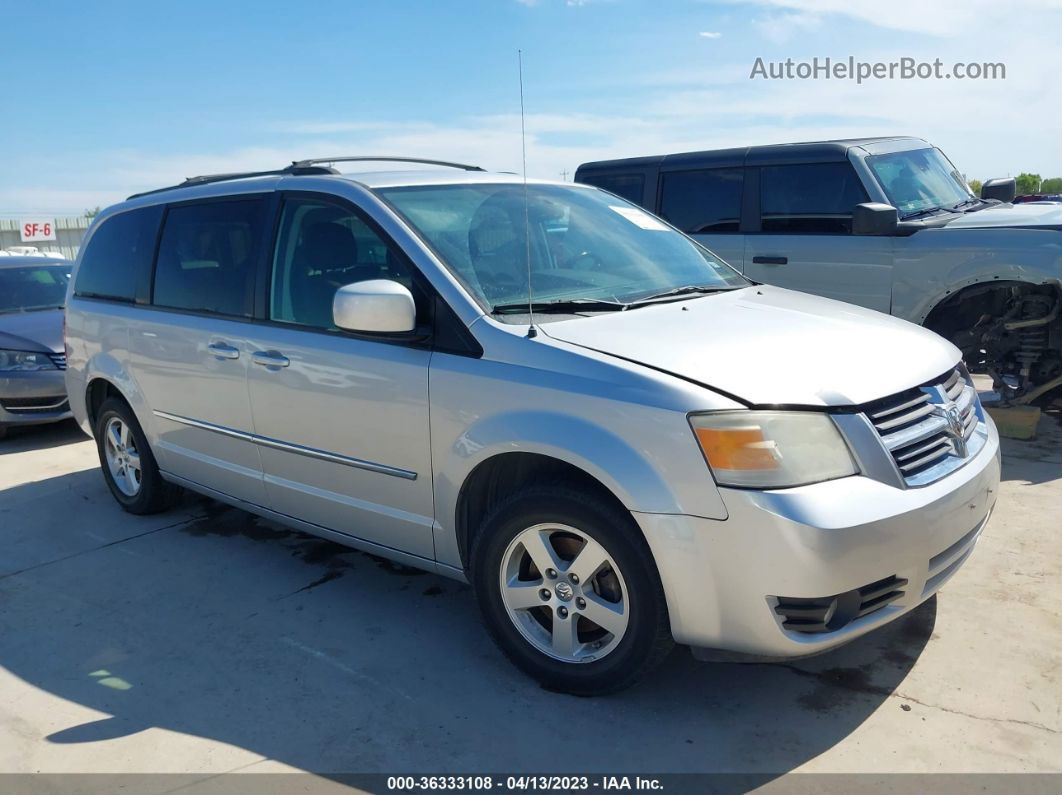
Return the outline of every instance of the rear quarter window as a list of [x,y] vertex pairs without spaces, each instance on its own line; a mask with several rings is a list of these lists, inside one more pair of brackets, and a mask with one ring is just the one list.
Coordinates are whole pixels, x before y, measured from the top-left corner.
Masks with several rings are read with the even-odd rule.
[[130,210],[106,219],[92,235],[82,256],[75,283],[74,295],[132,302],[136,298],[138,285],[145,280],[151,266],[162,209],[160,205]]

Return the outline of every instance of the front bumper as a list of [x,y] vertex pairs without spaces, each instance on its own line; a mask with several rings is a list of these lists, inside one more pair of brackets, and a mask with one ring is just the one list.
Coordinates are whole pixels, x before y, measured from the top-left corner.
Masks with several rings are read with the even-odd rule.
[[25,372],[7,372],[0,374],[0,426],[49,423],[66,419],[72,416],[68,402],[63,371],[57,369]]
[[[652,551],[664,585],[675,641],[696,647],[775,657],[795,657],[818,653],[849,641],[908,612],[936,592],[965,562],[987,522],[996,498],[1000,476],[999,439],[989,419],[987,444],[963,467],[937,482],[920,488],[901,489],[861,476],[778,491],[720,489],[730,516],[725,522],[689,516],[635,513]],[[779,599],[815,599],[856,590],[894,576],[905,581],[900,598],[833,631],[811,633],[787,630],[775,609]]]

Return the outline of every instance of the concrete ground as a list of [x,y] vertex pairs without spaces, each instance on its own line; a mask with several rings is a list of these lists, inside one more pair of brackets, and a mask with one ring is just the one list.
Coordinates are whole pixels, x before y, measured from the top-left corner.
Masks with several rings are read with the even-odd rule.
[[0,772],[195,772],[306,770],[322,772],[627,772],[729,771],[773,775],[789,771],[958,772],[1061,771],[1062,763],[1062,415],[1044,416],[1038,442],[1006,442],[1003,483],[995,515],[967,566],[937,596],[906,618],[829,655],[787,664],[701,664],[680,648],[648,682],[612,698],[583,700],[543,691],[508,664],[482,631],[470,589],[457,583],[378,560],[194,497],[164,516],[137,518],[120,511],[103,485],[93,445],[71,424],[13,432],[0,448]]

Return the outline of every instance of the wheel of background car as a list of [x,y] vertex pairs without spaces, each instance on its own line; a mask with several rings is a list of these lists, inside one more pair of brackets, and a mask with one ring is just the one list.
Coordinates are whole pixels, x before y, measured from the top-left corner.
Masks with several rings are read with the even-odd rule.
[[606,500],[560,486],[532,486],[515,493],[484,520],[476,536],[472,554],[472,578],[485,623],[495,641],[512,662],[549,689],[580,695],[597,695],[621,690],[635,683],[659,663],[672,647],[665,600],[652,557],[629,513]]
[[94,430],[103,476],[112,494],[125,511],[135,514],[150,514],[166,510],[172,503],[178,489],[162,478],[147,440],[130,407],[123,400],[112,398],[102,404]]

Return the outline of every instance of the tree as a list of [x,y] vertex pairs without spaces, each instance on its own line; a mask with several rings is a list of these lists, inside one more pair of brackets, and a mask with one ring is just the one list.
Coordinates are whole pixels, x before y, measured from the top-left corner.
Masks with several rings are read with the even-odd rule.
[[83,217],[88,218],[95,218],[101,211],[101,207],[98,205],[94,208],[85,209],[83,213]]
[[976,179],[968,180],[968,185],[972,193],[976,196],[980,196],[981,189],[983,184],[981,180]]
[[1053,194],[1062,193],[1062,177],[1047,178],[1043,181],[1040,187],[1040,192]]
[[1038,193],[1040,189],[1041,178],[1039,174],[1021,173],[1016,179],[1016,191],[1017,195],[1033,194]]

